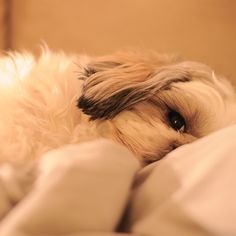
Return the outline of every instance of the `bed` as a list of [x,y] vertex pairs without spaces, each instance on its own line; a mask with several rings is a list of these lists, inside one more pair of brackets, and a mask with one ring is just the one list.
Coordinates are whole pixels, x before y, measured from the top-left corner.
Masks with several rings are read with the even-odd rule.
[[69,236],[85,235],[92,236],[139,235],[169,236],[184,235],[192,236],[213,235],[231,236],[236,235],[236,167],[236,124],[175,150],[159,161],[142,168],[134,156],[125,148],[110,141],[101,139],[76,145],[70,145],[48,152],[38,161],[25,166],[17,166],[6,164],[0,166],[0,236],[39,236],[43,235],[52,236],[58,235]]

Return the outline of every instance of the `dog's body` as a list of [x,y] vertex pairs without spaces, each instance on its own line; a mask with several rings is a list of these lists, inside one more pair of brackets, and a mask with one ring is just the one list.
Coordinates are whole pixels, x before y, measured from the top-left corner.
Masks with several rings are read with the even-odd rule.
[[69,56],[62,53],[55,53],[45,50],[37,61],[32,55],[26,53],[9,55],[0,59],[0,146],[0,162],[6,161],[23,162],[40,157],[46,151],[72,143],[76,143],[101,137],[112,139],[126,146],[145,162],[157,160],[178,146],[185,144],[216,130],[236,122],[235,96],[234,91],[227,81],[218,78],[210,68],[199,63],[178,61],[172,58],[153,54],[148,56],[135,53],[120,54],[98,58],[91,58],[84,56]]

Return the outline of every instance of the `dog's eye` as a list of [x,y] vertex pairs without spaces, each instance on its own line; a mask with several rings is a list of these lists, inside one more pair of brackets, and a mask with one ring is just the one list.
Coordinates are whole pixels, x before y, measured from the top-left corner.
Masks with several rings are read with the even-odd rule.
[[167,116],[168,120],[170,126],[177,131],[181,132],[185,132],[186,126],[185,120],[178,112],[174,111],[170,111]]

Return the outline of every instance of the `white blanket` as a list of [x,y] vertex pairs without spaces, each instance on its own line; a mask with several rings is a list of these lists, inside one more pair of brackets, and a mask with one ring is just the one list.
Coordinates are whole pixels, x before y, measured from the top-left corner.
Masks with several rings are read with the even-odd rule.
[[53,236],[57,235],[70,236],[84,235],[95,236],[127,235],[180,236],[214,235],[231,236],[236,235],[236,146],[236,126],[232,126],[201,139],[191,144],[180,147],[159,161],[142,169],[135,157],[125,148],[106,140],[101,140],[65,147],[50,152],[43,156],[40,161],[31,165],[22,167],[5,164],[0,167],[0,236]]

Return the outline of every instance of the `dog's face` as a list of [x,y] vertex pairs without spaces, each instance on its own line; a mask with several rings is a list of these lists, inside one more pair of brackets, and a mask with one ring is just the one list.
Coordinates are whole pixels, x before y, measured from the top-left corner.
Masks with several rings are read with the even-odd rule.
[[123,144],[129,148],[142,160],[147,163],[160,159],[166,154],[179,146],[193,141],[211,132],[226,126],[235,122],[235,95],[231,86],[224,80],[218,78],[210,68],[202,64],[194,62],[179,62],[173,59],[161,56],[145,56],[134,54],[118,54],[118,55],[99,58],[90,63],[81,77],[84,81],[82,95],[79,99],[78,106],[85,114],[89,116],[90,121],[104,137],[111,138]]

